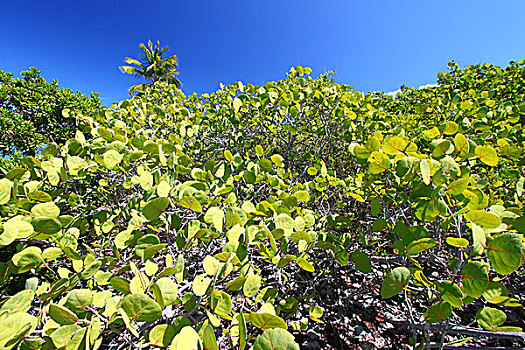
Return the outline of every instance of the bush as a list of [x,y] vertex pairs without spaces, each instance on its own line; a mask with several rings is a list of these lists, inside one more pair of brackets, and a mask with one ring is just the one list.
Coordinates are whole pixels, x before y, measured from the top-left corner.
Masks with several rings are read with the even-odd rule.
[[98,95],[93,93],[91,97],[64,88],[60,88],[55,80],[48,84],[36,68],[32,67],[25,71],[21,72],[22,78],[15,78],[12,73],[0,71],[0,127],[3,131],[0,135],[0,157],[11,156],[16,150],[26,155],[35,155],[40,147],[49,142],[62,144],[74,135],[76,128],[75,118],[66,117],[61,113],[65,108],[84,114],[91,115],[97,112],[101,107]]
[[[146,346],[180,348],[299,349],[296,337],[321,324],[324,312],[332,310],[316,287],[318,283],[349,268],[353,275],[378,271],[386,274],[379,293],[388,303],[406,304],[399,316],[409,321],[421,341],[418,324],[447,322],[439,335],[443,344],[449,323],[457,323],[466,307],[476,307],[478,324],[488,331],[520,331],[515,326],[504,326],[507,308],[519,305],[519,299],[508,295],[508,285],[524,261],[523,158],[522,97],[513,97],[517,90],[507,85],[507,94],[472,89],[466,80],[464,91],[449,84],[426,90],[407,89],[395,99],[380,93],[365,95],[333,82],[329,74],[313,79],[308,68],[296,67],[283,80],[259,86],[236,83],[211,94],[185,96],[176,87],[157,82],[142,94],[101,113],[77,115],[77,133],[62,146],[49,144],[38,157],[25,157],[0,180],[0,204],[1,294],[10,297],[1,307],[0,316],[8,332],[0,333],[0,347],[63,348],[67,349],[108,347],[118,344],[131,348]],[[377,262],[388,256],[388,269]],[[512,72],[523,72],[521,65],[513,64]],[[469,67],[455,81],[478,68]]]

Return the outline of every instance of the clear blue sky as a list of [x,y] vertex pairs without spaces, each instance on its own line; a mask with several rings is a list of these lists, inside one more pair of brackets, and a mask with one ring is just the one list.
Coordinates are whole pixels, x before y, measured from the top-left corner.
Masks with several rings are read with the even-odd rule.
[[336,70],[338,82],[350,84],[358,91],[393,91],[401,85],[415,86],[435,82],[437,73],[444,70],[451,59],[463,66],[486,62],[506,66],[509,60],[525,59],[525,27],[523,20],[525,1],[472,1],[468,0],[446,1],[421,0],[417,1],[290,0],[206,1],[144,0],[41,1],[3,1],[0,17],[0,69],[18,74],[30,66],[37,66],[47,80],[58,79],[60,86],[87,93],[94,91],[99,92],[105,105],[127,97],[127,89],[139,81],[131,76],[123,74],[117,68],[126,56],[139,57],[139,43],[157,39],[180,58],[180,77],[186,93],[216,92],[220,82],[229,83],[240,80],[246,83],[259,84],[284,77],[291,66],[301,65],[312,67],[315,76],[328,70]]

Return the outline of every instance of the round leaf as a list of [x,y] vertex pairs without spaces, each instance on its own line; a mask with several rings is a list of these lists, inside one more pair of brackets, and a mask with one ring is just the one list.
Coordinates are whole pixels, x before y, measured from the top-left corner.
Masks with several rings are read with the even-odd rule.
[[250,298],[254,296],[259,291],[261,284],[261,277],[257,275],[252,275],[248,277],[247,277],[244,283],[243,288],[243,292],[246,297]]
[[504,312],[500,310],[493,308],[489,307],[485,307],[481,309],[476,313],[476,320],[479,325],[483,328],[487,330],[494,331],[505,322],[507,318]]
[[249,321],[258,329],[263,330],[274,328],[278,328],[287,329],[288,327],[285,321],[279,317],[275,315],[267,313],[258,313],[252,312],[249,317]]
[[465,293],[474,298],[477,298],[481,296],[487,287],[489,280],[487,269],[485,267],[481,262],[475,261],[470,261],[462,268],[461,274],[463,285],[463,289]]
[[367,254],[361,251],[357,250],[352,253],[351,258],[355,265],[357,269],[361,272],[365,273],[369,273],[371,270],[371,262]]
[[106,168],[110,170],[114,169],[122,160],[122,155],[117,151],[112,149],[105,152],[103,158],[103,163]]
[[147,203],[143,210],[143,213],[146,218],[147,219],[151,221],[157,218],[165,211],[169,204],[169,199],[165,197],[159,197],[154,199]]
[[181,330],[175,337],[172,342],[169,350],[199,350],[204,348],[199,336],[197,332],[190,326],[184,326]]
[[451,305],[448,302],[442,301],[436,303],[428,308],[424,314],[425,320],[430,323],[438,323],[444,321],[450,317],[452,313]]
[[79,319],[74,313],[65,307],[60,305],[55,304],[51,303],[49,307],[49,316],[56,322],[61,325],[75,324]]
[[154,321],[160,318],[162,313],[162,310],[159,304],[145,294],[130,294],[123,298],[121,302],[121,306],[130,319],[141,322],[148,321]]
[[409,282],[410,278],[410,270],[404,267],[398,267],[393,269],[390,273],[386,278],[382,285],[381,290],[381,296],[385,299],[390,298],[400,293]]
[[485,250],[488,257],[494,270],[502,275],[506,275],[511,273],[518,269],[524,262],[524,257],[525,253],[523,248],[524,244],[522,240],[518,234],[509,232],[501,234],[497,237],[489,242]]
[[287,331],[279,328],[265,330],[262,334],[257,337],[255,342],[253,346],[253,350],[272,350],[276,349],[283,350],[298,350],[300,349],[299,345],[295,342],[294,336]]

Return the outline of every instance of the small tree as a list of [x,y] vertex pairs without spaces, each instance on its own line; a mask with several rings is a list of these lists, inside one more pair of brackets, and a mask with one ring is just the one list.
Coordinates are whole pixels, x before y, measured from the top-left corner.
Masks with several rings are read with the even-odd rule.
[[[119,66],[119,69],[124,73],[135,75],[136,77],[143,78],[150,80],[152,84],[158,81],[167,82],[173,84],[178,88],[182,87],[182,83],[174,76],[180,74],[177,69],[178,63],[178,59],[176,55],[166,57],[163,55],[170,50],[166,47],[160,47],[160,43],[158,40],[154,47],[150,39],[148,42],[148,46],[142,43],[140,44],[143,54],[140,61],[132,58],[127,57],[124,61],[135,66]],[[132,94],[136,91],[142,91],[146,84],[141,84],[130,87],[130,94]]]
[[79,92],[74,92],[70,89],[60,88],[55,80],[48,84],[37,69],[32,67],[25,71],[21,72],[21,78],[14,77],[12,73],[0,71],[0,130],[0,157],[11,156],[17,151],[25,155],[34,155],[42,144],[49,142],[63,143],[73,135],[76,130],[76,118],[65,118],[62,114],[62,110],[69,109],[88,115],[93,115],[100,107],[100,101],[96,92],[89,97]]

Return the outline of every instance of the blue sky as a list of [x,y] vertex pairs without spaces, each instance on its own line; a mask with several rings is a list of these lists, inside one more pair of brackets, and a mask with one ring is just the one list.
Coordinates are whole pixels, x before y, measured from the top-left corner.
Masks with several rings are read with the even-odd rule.
[[158,40],[180,58],[180,77],[185,93],[217,91],[220,82],[229,83],[240,80],[246,83],[259,84],[284,77],[290,67],[299,65],[312,67],[315,76],[329,70],[336,70],[336,82],[350,84],[358,91],[394,91],[401,85],[415,86],[435,82],[437,73],[445,70],[449,61],[454,60],[462,66],[487,62],[505,67],[510,60],[525,59],[525,28],[522,17],[525,12],[525,1],[427,1],[275,0],[230,1],[120,0],[65,1],[59,0],[39,1],[3,1],[0,17],[0,69],[18,74],[30,66],[36,66],[47,80],[57,79],[61,86],[86,93],[99,91],[104,105],[127,97],[127,89],[140,81],[122,73],[117,68],[126,56],[139,57],[139,43]]

